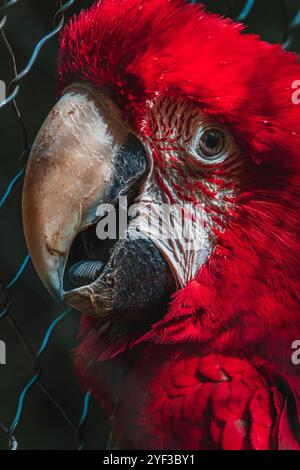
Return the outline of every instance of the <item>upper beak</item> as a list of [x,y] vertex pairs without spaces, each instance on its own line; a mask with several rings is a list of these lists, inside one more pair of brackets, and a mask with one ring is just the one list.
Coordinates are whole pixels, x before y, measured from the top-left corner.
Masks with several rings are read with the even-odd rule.
[[62,300],[64,294],[63,285],[63,274],[70,246],[77,234],[96,221],[97,207],[103,202],[108,203],[113,196],[111,190],[115,175],[115,159],[117,153],[127,139],[128,131],[122,125],[112,104],[106,97],[98,95],[90,88],[84,85],[75,85],[67,91],[54,107],[45,121],[35,141],[30,157],[26,173],[23,196],[23,216],[25,235],[29,251],[38,274],[49,290],[57,297]]

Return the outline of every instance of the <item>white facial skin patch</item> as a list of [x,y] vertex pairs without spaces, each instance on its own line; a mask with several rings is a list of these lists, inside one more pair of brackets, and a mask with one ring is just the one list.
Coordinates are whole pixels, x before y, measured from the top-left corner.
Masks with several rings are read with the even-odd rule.
[[[135,202],[135,217],[130,226],[131,232],[142,233],[151,238],[167,260],[174,273],[179,287],[182,287],[195,277],[199,268],[206,262],[214,248],[216,240],[216,231],[221,231],[225,229],[230,210],[233,206],[237,189],[233,175],[242,164],[240,152],[233,138],[226,128],[203,114],[198,107],[179,97],[158,98],[150,104],[149,115],[143,127],[150,129],[149,136],[144,141],[151,159],[151,170],[141,192]],[[171,220],[163,206],[170,207]]]

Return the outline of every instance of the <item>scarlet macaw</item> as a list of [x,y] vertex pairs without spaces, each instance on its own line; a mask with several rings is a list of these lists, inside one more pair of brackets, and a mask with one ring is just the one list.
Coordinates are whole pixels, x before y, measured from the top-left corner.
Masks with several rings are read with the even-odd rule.
[[[72,20],[62,33],[58,67],[58,89],[62,96],[48,116],[35,141],[26,173],[23,202],[25,233],[34,264],[43,282],[54,295],[82,312],[81,345],[76,355],[77,370],[84,383],[103,403],[112,424],[113,441],[116,448],[145,449],[300,449],[300,369],[291,361],[293,341],[300,338],[299,291],[300,246],[299,241],[300,108],[292,100],[293,84],[300,76],[298,57],[243,31],[243,26],[180,0],[101,0]],[[145,227],[150,205],[201,205],[203,213],[191,251],[175,236],[179,222],[174,217],[172,237],[162,239],[148,233]],[[126,237],[110,245],[97,239],[94,227],[101,217],[96,209],[102,204],[115,204],[125,194],[141,211],[130,220]],[[78,287],[68,284],[67,272]]]

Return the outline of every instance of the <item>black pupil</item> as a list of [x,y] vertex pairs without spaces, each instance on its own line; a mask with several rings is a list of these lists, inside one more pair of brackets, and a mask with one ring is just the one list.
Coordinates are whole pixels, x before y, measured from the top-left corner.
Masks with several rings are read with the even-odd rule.
[[205,135],[204,142],[205,146],[210,150],[214,150],[214,149],[218,148],[220,141],[220,137],[218,133],[211,131]]

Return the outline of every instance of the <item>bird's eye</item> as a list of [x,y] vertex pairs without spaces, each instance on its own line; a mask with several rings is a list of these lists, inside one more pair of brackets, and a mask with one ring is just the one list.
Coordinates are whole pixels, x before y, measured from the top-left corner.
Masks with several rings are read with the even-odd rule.
[[221,155],[225,148],[226,138],[224,133],[220,129],[212,128],[204,130],[199,139],[197,143],[197,152],[201,156],[207,159],[215,159]]

